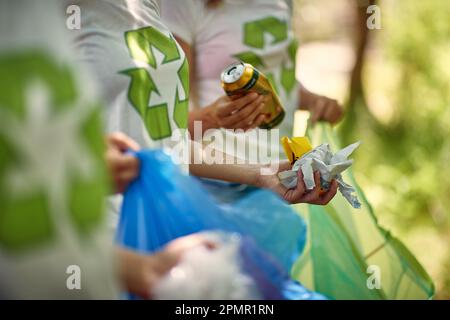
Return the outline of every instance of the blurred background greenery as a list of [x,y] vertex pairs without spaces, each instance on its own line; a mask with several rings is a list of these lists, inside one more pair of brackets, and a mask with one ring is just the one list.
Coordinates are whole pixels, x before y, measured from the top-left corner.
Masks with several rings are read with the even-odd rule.
[[[346,118],[337,128],[344,144],[362,139],[363,145],[355,155],[354,173],[373,206],[382,226],[393,231],[418,258],[435,282],[437,299],[450,299],[450,155],[450,0],[294,0],[294,27],[301,44],[298,54],[297,77],[312,91],[336,98],[346,106]],[[370,15],[366,12],[368,5],[377,4],[381,11],[381,30],[367,30],[366,21]]]

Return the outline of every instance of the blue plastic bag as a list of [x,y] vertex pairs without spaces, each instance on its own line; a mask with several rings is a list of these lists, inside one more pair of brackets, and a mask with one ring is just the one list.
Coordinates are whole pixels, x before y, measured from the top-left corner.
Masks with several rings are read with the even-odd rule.
[[264,300],[327,300],[327,298],[321,294],[309,291],[296,281],[291,279],[287,272],[277,262],[258,247],[252,238],[248,237],[243,237],[241,243],[241,255],[243,262],[243,270],[254,279]]
[[[288,272],[293,262],[301,253],[304,245],[306,230],[302,219],[272,192],[264,190],[256,190],[249,196],[233,205],[219,207],[214,200],[196,179],[183,174],[172,162],[169,156],[161,151],[148,150],[136,153],[141,163],[141,174],[130,186],[125,194],[116,238],[120,244],[145,253],[157,251],[170,241],[179,237],[207,230],[218,230],[239,233],[252,238],[260,249],[250,249],[242,256],[247,257],[245,265],[254,270],[259,269],[266,280],[272,281],[280,288],[281,283],[289,282]],[[274,257],[273,261],[267,260],[267,254]],[[263,206],[266,210],[257,210]]]
[[169,156],[161,151],[143,151],[136,154],[141,164],[141,173],[139,178],[131,184],[126,193],[124,198],[118,231],[118,235],[122,243],[130,247],[137,248],[146,252],[152,252],[159,249],[171,240],[186,235],[201,231],[216,229],[246,234],[254,238],[258,246],[276,258],[286,270],[290,270],[292,264],[301,253],[305,244],[306,227],[301,217],[275,194],[267,190],[256,189],[247,196],[231,204],[218,206],[216,202],[196,179],[182,173],[177,166],[173,164]]

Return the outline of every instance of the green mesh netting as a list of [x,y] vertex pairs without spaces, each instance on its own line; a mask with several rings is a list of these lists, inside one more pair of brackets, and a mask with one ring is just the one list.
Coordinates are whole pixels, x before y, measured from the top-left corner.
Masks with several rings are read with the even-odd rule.
[[[294,278],[302,282],[306,287],[324,294],[333,299],[427,299],[432,298],[434,291],[434,286],[429,276],[419,263],[406,247],[388,231],[379,226],[373,211],[362,190],[358,187],[350,169],[343,173],[343,179],[357,188],[357,193],[362,205],[362,209],[353,209],[339,193],[329,205],[323,207],[303,204],[295,205],[296,209],[308,224],[308,241],[303,254],[295,264],[291,271]],[[308,134],[314,147],[327,141],[334,152],[341,148],[330,126],[326,124],[318,124]],[[379,268],[381,288],[368,289],[367,280],[372,274],[367,268],[372,265]]]

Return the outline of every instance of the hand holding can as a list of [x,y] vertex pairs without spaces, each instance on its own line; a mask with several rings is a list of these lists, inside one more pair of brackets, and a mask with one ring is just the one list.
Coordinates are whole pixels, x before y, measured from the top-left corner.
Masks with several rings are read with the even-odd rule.
[[227,67],[221,74],[221,83],[227,95],[232,96],[241,95],[250,92],[255,92],[265,97],[264,102],[264,107],[261,114],[265,116],[264,120],[258,127],[265,129],[270,129],[278,125],[283,120],[285,113],[280,101],[275,91],[266,76],[251,65],[246,63],[238,62]]
[[219,98],[212,104],[208,108],[208,112],[209,116],[212,120],[210,122],[214,123],[213,127],[219,127],[229,129],[239,129],[248,130],[260,126],[265,121],[266,117],[263,113],[265,107],[264,96],[263,96],[253,92],[243,95],[227,96],[225,95]]

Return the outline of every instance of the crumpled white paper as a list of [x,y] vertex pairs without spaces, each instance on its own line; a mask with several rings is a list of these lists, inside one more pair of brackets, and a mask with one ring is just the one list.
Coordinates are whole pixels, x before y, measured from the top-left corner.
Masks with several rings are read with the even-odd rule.
[[291,170],[280,172],[278,176],[282,184],[289,189],[297,187],[297,173],[299,169],[302,170],[304,183],[308,190],[312,190],[315,186],[314,175],[314,171],[319,171],[321,175],[321,187],[328,190],[331,179],[336,179],[338,185],[338,189],[348,202],[355,208],[362,207],[356,195],[352,195],[356,190],[350,185],[344,182],[340,173],[345,170],[353,164],[353,160],[348,158],[360,144],[359,141],[340,150],[333,155],[328,144],[323,144],[317,147],[305,154],[295,162]]
[[184,300],[239,300],[260,299],[259,292],[252,278],[242,272],[240,261],[240,236],[236,234],[230,234],[219,232],[201,233],[216,244],[217,242],[217,247],[212,250],[202,247],[193,248],[184,254],[180,261],[156,286],[153,291],[154,299],[171,300],[169,299]]

